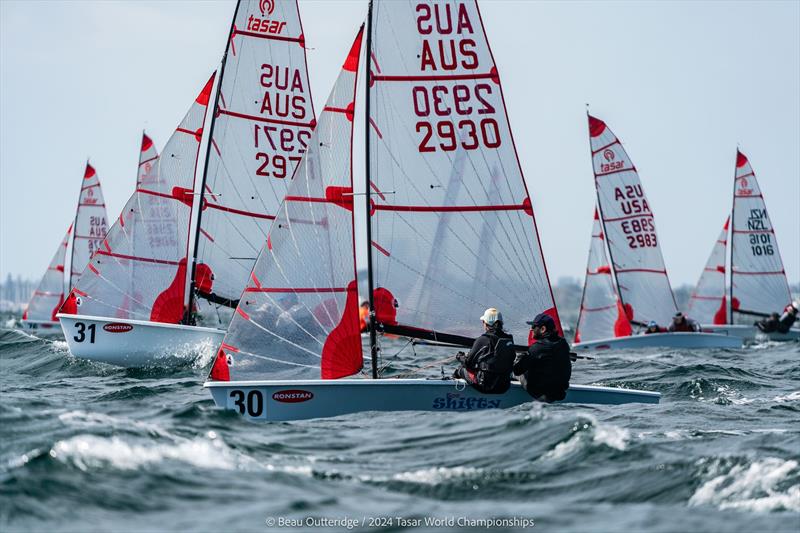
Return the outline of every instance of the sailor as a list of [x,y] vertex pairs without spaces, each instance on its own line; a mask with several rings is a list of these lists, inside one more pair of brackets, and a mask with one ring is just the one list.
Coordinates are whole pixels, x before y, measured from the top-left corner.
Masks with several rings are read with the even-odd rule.
[[669,332],[700,332],[700,327],[698,323],[685,315],[681,312],[677,312],[673,317],[673,319],[668,329]]
[[800,311],[800,298],[785,307],[784,313],[780,316],[778,330],[781,333],[788,333],[794,323],[797,319]]
[[534,342],[525,353],[521,354],[514,363],[513,370],[514,374],[520,376],[520,382],[530,395],[539,401],[548,402],[563,400],[566,396],[571,375],[570,347],[567,342],[558,332],[553,317],[541,312],[533,321],[527,322],[531,326]]
[[502,314],[496,308],[488,308],[480,318],[484,327],[484,333],[476,339],[469,353],[460,352],[455,358],[462,364],[454,373],[454,377],[463,379],[478,391],[489,394],[501,394],[506,392],[510,386],[511,372],[515,355],[512,336],[504,331]]
[[648,322],[647,327],[644,332],[644,334],[648,334],[659,333],[665,332],[665,329],[658,326],[657,322],[653,320],[652,320]]
[[780,324],[780,314],[773,312],[766,318],[762,320],[754,322],[754,324],[761,332],[765,333],[769,333],[776,332]]
[[360,332],[364,333],[368,331],[369,307],[369,301],[365,300],[361,302],[359,309],[359,314]]

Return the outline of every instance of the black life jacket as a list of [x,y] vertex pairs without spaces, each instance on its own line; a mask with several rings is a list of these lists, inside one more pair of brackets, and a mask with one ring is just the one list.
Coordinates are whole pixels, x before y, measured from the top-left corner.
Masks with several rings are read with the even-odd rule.
[[486,393],[504,393],[510,388],[510,377],[516,354],[514,348],[512,336],[504,333],[498,334],[493,331],[486,331],[483,336],[488,338],[489,344],[488,349],[478,358],[475,370],[475,384],[477,389]]

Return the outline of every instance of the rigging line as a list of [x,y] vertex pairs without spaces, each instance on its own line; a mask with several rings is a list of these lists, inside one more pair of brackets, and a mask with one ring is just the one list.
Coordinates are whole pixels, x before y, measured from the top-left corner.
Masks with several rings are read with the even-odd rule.
[[296,363],[284,360],[276,359],[271,357],[258,354],[242,350],[240,349],[238,353],[247,355],[264,360],[287,365],[309,368],[314,369],[319,369],[319,366],[300,364],[302,363]]
[[[321,360],[321,355],[290,340],[281,336],[250,318],[245,319],[240,313],[235,313],[241,318],[254,325],[258,328],[275,338],[307,353]],[[317,339],[302,328],[300,328],[312,339],[321,345],[324,344]],[[267,293],[267,296],[271,301],[272,299]]]
[[[300,330],[322,347],[325,344],[312,334],[296,321],[293,315],[287,312],[289,310],[284,310],[280,304],[268,293],[256,293],[259,294],[264,294],[269,299],[271,304],[282,311],[279,316],[286,312],[291,322]],[[319,324],[322,331],[328,336],[330,332],[320,324]],[[273,333],[273,335],[289,342],[288,340]],[[255,324],[251,317],[249,321]],[[266,328],[259,325],[259,326],[266,330]],[[310,314],[313,318],[313,313]],[[293,292],[294,295],[298,294]],[[306,308],[307,311],[311,311]],[[314,317],[317,322],[316,317]],[[322,356],[316,355],[320,357]]]

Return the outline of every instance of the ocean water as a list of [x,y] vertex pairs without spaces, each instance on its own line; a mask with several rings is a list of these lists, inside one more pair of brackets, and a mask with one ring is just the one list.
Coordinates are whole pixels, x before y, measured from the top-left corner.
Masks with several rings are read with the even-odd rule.
[[[477,530],[586,531],[794,531],[800,530],[800,344],[765,344],[741,350],[613,352],[574,364],[573,382],[655,390],[663,393],[661,405],[590,406],[529,404],[508,410],[465,413],[363,413],[330,419],[264,424],[247,422],[234,413],[217,410],[201,384],[207,370],[208,357],[189,360],[181,368],[120,369],[72,358],[64,341],[45,341],[9,329],[0,332],[0,531],[97,531],[182,530],[284,531],[302,526],[307,529],[448,530],[466,524]],[[384,348],[390,374],[425,365],[427,373],[438,375],[440,352],[395,343]]]

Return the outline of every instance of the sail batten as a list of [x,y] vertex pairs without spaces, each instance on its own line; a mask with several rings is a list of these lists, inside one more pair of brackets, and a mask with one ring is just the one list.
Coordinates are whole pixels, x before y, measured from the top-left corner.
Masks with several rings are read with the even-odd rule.
[[98,250],[108,231],[108,223],[103,194],[97,173],[93,166],[87,161],[82,185],[80,191],[75,218],[73,225],[69,280],[68,285],[68,290],[75,286],[93,254]]
[[55,252],[43,276],[28,303],[23,313],[22,320],[57,322],[56,314],[64,301],[65,277],[65,262],[67,249],[72,227],[70,226]]

